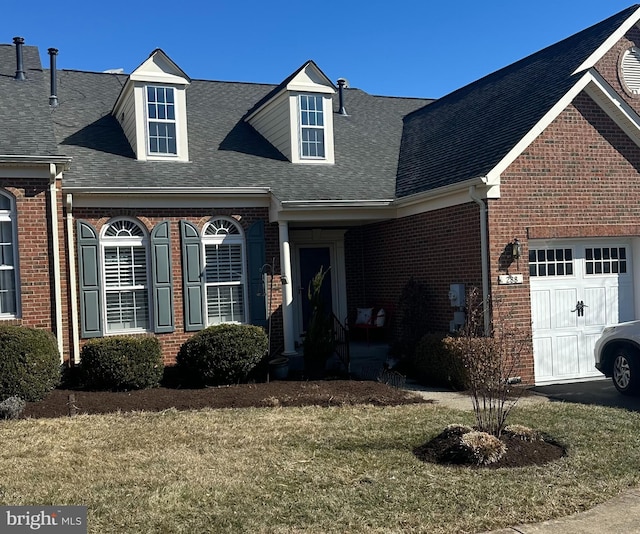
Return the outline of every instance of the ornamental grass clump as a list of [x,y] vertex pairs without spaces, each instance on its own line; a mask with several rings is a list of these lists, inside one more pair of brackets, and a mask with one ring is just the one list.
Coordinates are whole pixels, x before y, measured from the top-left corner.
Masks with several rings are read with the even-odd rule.
[[506,445],[497,437],[488,433],[479,431],[471,431],[461,436],[461,442],[463,446],[468,452],[472,462],[478,465],[487,465],[498,462],[504,456],[507,451]]
[[534,441],[544,441],[544,437],[540,432],[523,425],[514,424],[505,426],[503,433],[504,435],[525,441],[533,442]]

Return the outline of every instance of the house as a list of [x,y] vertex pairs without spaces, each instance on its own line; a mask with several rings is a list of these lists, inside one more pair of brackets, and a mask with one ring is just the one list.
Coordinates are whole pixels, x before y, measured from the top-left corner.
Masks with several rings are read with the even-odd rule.
[[[158,336],[166,363],[172,363],[181,344],[200,328],[222,322],[268,323],[281,353],[295,355],[305,326],[305,285],[320,266],[331,266],[327,297],[336,316],[344,319],[355,307],[394,302],[412,276],[431,288],[432,328],[445,331],[459,323],[459,291],[477,286],[487,298],[510,303],[509,321],[517,323],[532,340],[518,373],[524,382],[543,384],[596,377],[591,347],[605,325],[640,316],[633,275],[640,263],[640,6],[636,5],[564,40],[435,101],[375,96],[330,80],[313,61],[307,61],[278,85],[193,80],[159,48],[130,74],[57,70],[55,49],[50,49],[50,69],[42,70],[37,50],[19,40],[0,47],[3,132],[0,136],[0,221],[3,231],[0,318],[9,322],[50,329],[56,335],[65,361],[78,364],[82,344],[89,338],[126,333]],[[486,329],[493,319],[488,311],[484,319]]]

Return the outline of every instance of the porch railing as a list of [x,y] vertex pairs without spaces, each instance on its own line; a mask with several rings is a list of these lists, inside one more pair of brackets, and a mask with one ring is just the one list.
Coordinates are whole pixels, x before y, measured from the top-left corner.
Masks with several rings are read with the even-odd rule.
[[332,326],[334,342],[334,351],[345,368],[347,373],[350,374],[350,363],[349,340],[349,331],[336,316],[336,315],[332,313],[332,318],[333,326]]

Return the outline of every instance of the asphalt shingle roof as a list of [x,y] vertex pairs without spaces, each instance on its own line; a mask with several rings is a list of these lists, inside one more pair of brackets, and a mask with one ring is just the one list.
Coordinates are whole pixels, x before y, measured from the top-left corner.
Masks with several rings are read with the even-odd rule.
[[202,187],[269,187],[280,200],[359,200],[393,198],[403,116],[429,102],[425,99],[377,97],[356,89],[346,90],[345,103],[349,116],[334,115],[335,165],[292,164],[249,125],[242,120],[249,110],[277,86],[259,84],[193,80],[187,91],[187,117],[189,141],[189,162],[138,162],[120,126],[110,113],[126,79],[125,75],[60,70],[58,74],[58,106],[52,115],[61,153],[74,157],[71,167],[64,177],[65,187]]
[[401,197],[457,183],[469,179],[485,176],[575,84],[581,74],[571,75],[589,56],[638,9],[636,5],[566,39],[460,89],[407,116],[405,122],[400,153],[396,194]]
[[23,46],[23,64],[26,80],[14,80],[17,68],[15,45],[0,45],[0,106],[0,122],[2,129],[0,136],[0,155],[50,156],[59,154],[50,117],[51,113],[48,102],[48,97],[50,93],[48,76],[42,69],[37,47]]

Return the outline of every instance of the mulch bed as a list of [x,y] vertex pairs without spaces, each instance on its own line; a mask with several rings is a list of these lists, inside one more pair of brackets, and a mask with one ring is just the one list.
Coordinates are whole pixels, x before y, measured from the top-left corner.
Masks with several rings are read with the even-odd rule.
[[[519,438],[507,435],[503,435],[500,440],[508,447],[504,456],[496,462],[482,467],[491,469],[502,468],[523,467],[529,465],[542,465],[559,459],[566,455],[566,449],[562,445],[547,437],[546,441],[526,441]],[[452,448],[456,447],[459,438],[455,436],[446,436],[439,435],[414,450],[414,454],[423,461],[432,463],[457,465],[447,459]]]
[[179,410],[261,407],[337,406],[367,404],[379,406],[392,406],[430,402],[415,394],[374,381],[325,380],[321,381],[273,381],[269,383],[259,383],[197,389],[158,388],[125,392],[88,391],[55,389],[42,401],[28,404],[21,417],[46,418],[68,416],[73,412],[79,414],[97,414],[136,411],[161,411],[172,408]]

